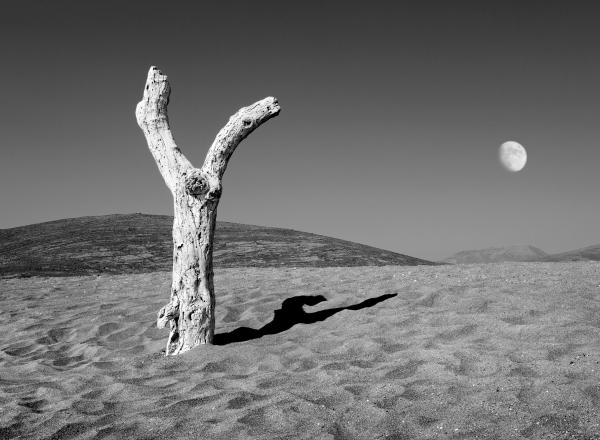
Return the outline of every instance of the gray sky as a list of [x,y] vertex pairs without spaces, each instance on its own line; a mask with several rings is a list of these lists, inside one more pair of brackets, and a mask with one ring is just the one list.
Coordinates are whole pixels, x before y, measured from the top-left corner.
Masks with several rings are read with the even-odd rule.
[[[459,250],[514,244],[533,244],[551,253],[599,243],[600,195],[600,123],[600,81],[598,9],[592,2],[469,2],[463,1],[361,2],[360,7],[347,2],[246,2],[62,1],[16,1],[3,6],[0,22],[2,153],[0,163],[0,228],[77,216],[135,212],[172,214],[172,202],[134,119],[134,106],[140,100],[148,66],[155,64],[169,76],[172,88],[169,110],[174,137],[185,154],[199,167],[216,133],[237,109],[271,94],[279,99],[283,112],[253,133],[235,151],[224,179],[219,220],[284,227],[338,237],[428,259],[443,258]],[[529,160],[523,172],[506,172],[497,161],[497,148],[504,140],[517,140],[527,148]]]

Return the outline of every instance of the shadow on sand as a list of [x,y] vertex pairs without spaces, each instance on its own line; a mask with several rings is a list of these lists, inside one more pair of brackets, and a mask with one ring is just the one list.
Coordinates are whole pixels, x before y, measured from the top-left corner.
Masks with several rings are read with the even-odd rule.
[[238,328],[230,332],[215,335],[213,343],[216,345],[226,345],[231,343],[242,342],[260,338],[263,336],[277,334],[285,331],[297,324],[310,324],[324,320],[341,311],[346,310],[359,310],[364,308],[371,307],[390,298],[397,296],[397,294],[385,294],[380,296],[368,299],[360,303],[345,307],[333,308],[310,313],[304,312],[303,305],[313,306],[327,299],[321,295],[315,295],[311,296],[305,295],[289,298],[283,301],[280,309],[274,311],[274,316],[271,322],[258,329],[243,327]]

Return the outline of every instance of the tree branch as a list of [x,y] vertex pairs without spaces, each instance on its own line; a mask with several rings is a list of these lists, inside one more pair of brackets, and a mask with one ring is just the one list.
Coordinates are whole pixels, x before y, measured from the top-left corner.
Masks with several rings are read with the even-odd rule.
[[170,87],[167,77],[153,65],[149,70],[142,100],[136,106],[136,119],[146,138],[150,150],[167,185],[171,191],[175,191],[177,181],[192,165],[175,144],[169,125],[167,110],[170,92]]
[[247,107],[242,108],[232,116],[224,127],[220,130],[208,152],[201,170],[202,173],[207,176],[210,183],[211,188],[216,191],[220,191],[220,183],[227,166],[230,157],[240,142],[261,125],[265,122],[279,114],[281,109],[276,98],[272,97],[267,97]]

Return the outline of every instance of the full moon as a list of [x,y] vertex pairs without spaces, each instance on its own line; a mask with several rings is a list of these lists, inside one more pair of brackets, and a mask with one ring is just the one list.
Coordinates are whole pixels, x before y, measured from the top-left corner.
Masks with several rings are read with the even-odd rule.
[[508,171],[517,172],[523,169],[527,161],[527,154],[525,148],[517,142],[513,141],[507,141],[502,144],[499,149],[499,159],[501,163]]

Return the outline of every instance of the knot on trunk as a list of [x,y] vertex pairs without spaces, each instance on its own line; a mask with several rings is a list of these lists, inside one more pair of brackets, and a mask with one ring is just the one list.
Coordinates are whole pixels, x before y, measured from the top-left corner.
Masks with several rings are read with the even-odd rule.
[[189,194],[196,196],[201,196],[208,192],[209,188],[209,184],[206,176],[202,173],[200,169],[194,168],[187,171],[184,177],[184,185],[185,191]]
[[197,198],[203,198],[207,201],[218,201],[221,195],[222,188],[220,182],[215,179],[210,179],[202,170],[195,168],[187,171],[184,175],[184,188],[187,193]]
[[179,315],[179,301],[177,297],[173,297],[170,303],[162,307],[158,313],[157,320],[157,328],[165,328],[168,323],[177,319]]

